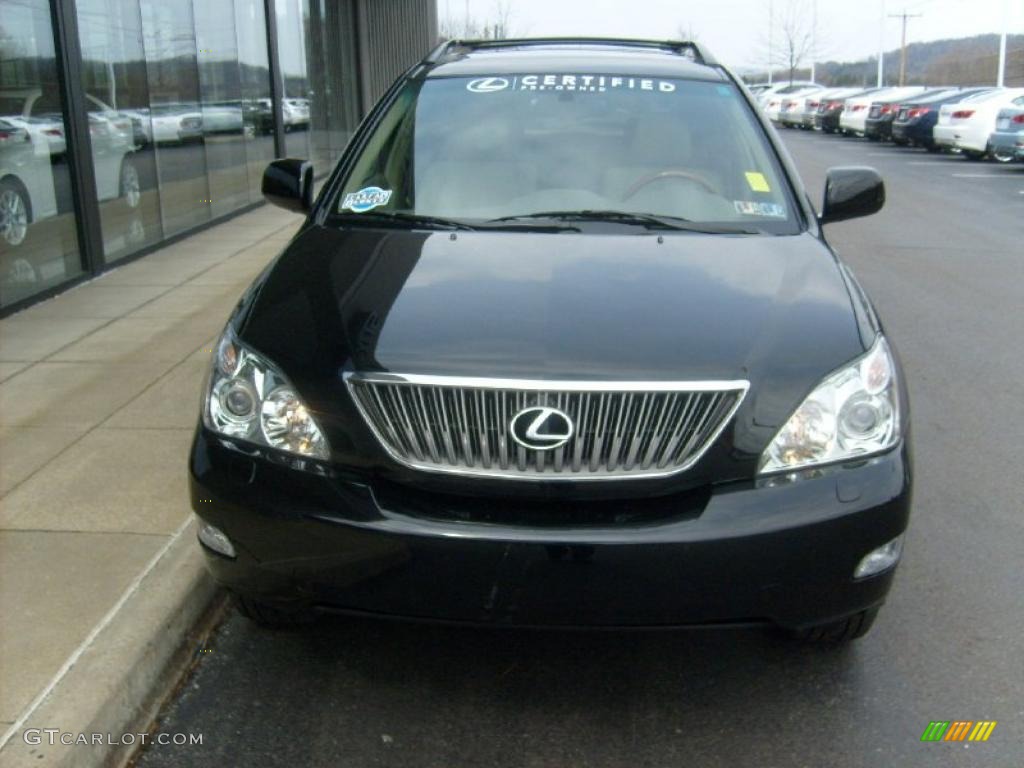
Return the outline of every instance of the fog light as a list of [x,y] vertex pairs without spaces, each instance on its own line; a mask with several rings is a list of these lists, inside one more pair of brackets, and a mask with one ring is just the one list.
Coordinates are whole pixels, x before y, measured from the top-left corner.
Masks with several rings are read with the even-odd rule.
[[862,578],[874,575],[892,567],[898,562],[902,553],[904,535],[901,535],[882,546],[868,553],[860,562],[854,572],[854,578]]
[[200,522],[198,537],[203,544],[216,552],[232,559],[236,557],[236,552],[230,540],[224,532],[209,523],[204,522]]

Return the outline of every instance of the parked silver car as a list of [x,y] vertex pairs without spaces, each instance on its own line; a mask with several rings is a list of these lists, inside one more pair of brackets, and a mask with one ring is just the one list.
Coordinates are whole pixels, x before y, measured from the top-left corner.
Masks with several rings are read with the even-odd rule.
[[1014,100],[1013,106],[1004,108],[997,113],[996,126],[996,131],[992,133],[989,142],[991,148],[990,155],[999,162],[1024,161],[1024,96]]

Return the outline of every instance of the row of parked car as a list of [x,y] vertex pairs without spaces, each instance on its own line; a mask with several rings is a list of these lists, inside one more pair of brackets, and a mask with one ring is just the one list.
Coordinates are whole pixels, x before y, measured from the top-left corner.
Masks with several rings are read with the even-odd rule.
[[771,85],[757,85],[750,87],[769,118],[779,126],[867,137],[874,140],[891,141],[898,145],[922,147],[932,152],[952,151],[973,159],[989,158],[1000,162],[1024,161],[1024,88],[979,87],[936,87],[830,88],[807,81]]

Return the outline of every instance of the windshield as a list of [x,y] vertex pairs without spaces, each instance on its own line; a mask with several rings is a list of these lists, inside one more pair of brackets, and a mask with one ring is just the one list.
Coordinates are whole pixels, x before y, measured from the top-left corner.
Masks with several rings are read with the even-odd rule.
[[350,220],[446,219],[474,225],[514,224],[517,220],[562,219],[575,212],[574,226],[592,218],[622,226],[650,225],[652,221],[618,215],[633,213],[713,226],[713,231],[792,233],[800,231],[782,174],[759,123],[735,86],[723,83],[610,75],[506,75],[470,78],[433,78],[410,82],[394,101],[357,157],[332,204],[332,210]]

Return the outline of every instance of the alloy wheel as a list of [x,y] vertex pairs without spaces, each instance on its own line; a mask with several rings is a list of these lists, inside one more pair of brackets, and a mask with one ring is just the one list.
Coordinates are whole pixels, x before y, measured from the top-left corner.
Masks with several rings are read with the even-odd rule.
[[28,218],[26,202],[21,192],[13,187],[5,187],[0,190],[0,235],[6,243],[12,246],[20,245],[26,237],[28,225]]

